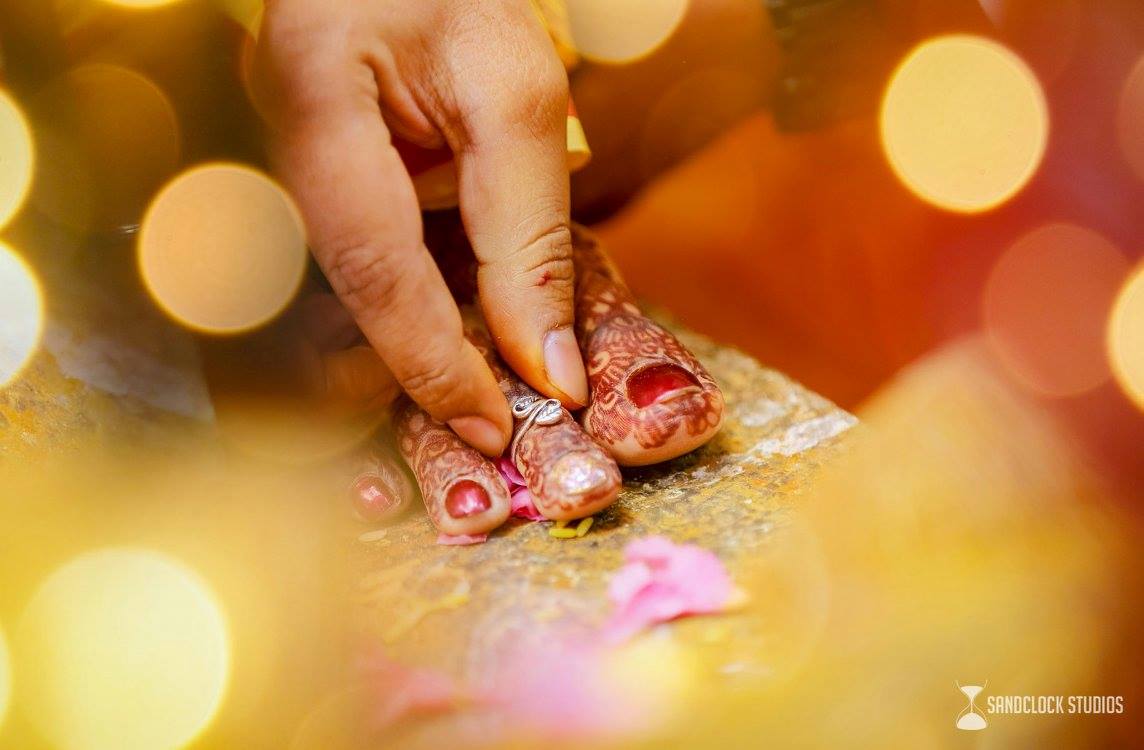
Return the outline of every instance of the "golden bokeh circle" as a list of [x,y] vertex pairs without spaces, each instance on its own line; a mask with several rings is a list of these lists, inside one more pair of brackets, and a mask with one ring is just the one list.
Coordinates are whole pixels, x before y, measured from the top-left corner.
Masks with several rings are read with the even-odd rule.
[[1108,346],[1111,368],[1116,380],[1125,393],[1144,411],[1144,263],[1135,270],[1118,294],[1109,319],[1108,334]]
[[971,35],[950,35],[926,41],[909,53],[892,75],[881,108],[880,125],[883,148],[893,170],[908,189],[927,202],[950,211],[968,213],[986,211],[1008,201],[1028,183],[1042,162],[1048,139],[1049,117],[1043,91],[1033,72],[1016,54],[997,42]]
[[61,750],[152,750],[183,747],[208,727],[221,703],[231,669],[227,629],[220,606],[205,583],[181,563],[149,550],[114,548],[87,553],[62,566],[43,582],[24,612],[14,643],[21,672],[21,708],[43,736]]
[[159,193],[144,217],[138,243],[139,268],[145,285],[158,305],[179,323],[204,333],[229,334],[255,329],[279,315],[300,288],[307,260],[304,225],[295,205],[283,189],[269,177],[247,166],[220,163],[201,166],[180,174]]
[[176,113],[167,96],[154,82],[136,71],[109,63],[87,63],[71,69],[45,86],[28,106],[38,125],[37,136],[41,145],[32,200],[37,209],[61,223],[80,230],[112,230],[137,223],[150,198],[176,170],[180,160],[181,136]]
[[34,271],[12,248],[0,241],[0,388],[16,378],[34,354],[42,336],[44,324],[44,305],[39,281]]
[[25,116],[14,100],[0,89],[0,228],[7,224],[21,208],[28,194],[32,181],[35,152],[31,131]]
[[565,0],[571,39],[577,51],[586,58],[607,63],[628,63],[651,54],[672,35],[681,22],[688,9],[688,0]]

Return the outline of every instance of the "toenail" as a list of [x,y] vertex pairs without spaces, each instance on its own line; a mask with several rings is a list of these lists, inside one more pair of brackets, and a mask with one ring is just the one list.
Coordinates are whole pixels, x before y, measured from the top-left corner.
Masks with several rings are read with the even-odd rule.
[[586,454],[577,452],[567,454],[558,459],[549,471],[549,480],[555,483],[565,496],[592,497],[612,488],[614,483],[611,474],[601,462]]
[[448,491],[445,501],[445,509],[450,516],[457,519],[473,516],[488,510],[491,506],[491,501],[485,489],[479,484],[471,480],[463,480],[454,484]]
[[398,505],[398,500],[394,495],[391,489],[384,484],[380,478],[374,475],[363,475],[354,482],[351,488],[351,497],[354,509],[361,520],[370,523],[381,521]]
[[663,400],[669,396],[682,390],[700,388],[699,382],[693,374],[676,364],[665,363],[644,367],[627,378],[628,398],[639,408],[643,408]]

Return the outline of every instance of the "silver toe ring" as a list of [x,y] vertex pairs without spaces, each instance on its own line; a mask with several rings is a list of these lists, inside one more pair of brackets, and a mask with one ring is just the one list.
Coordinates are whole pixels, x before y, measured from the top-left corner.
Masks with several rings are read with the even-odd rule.
[[537,395],[529,394],[518,398],[512,404],[511,411],[514,418],[521,423],[514,431],[514,435],[510,445],[509,454],[511,461],[516,464],[516,454],[520,439],[534,424],[543,426],[555,424],[562,418],[564,410],[559,400],[553,399],[544,399]]

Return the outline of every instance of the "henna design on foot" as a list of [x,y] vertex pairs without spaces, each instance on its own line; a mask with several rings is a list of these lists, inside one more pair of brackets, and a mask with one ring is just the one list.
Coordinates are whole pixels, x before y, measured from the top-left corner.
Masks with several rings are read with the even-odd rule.
[[585,228],[573,225],[573,238],[576,281],[576,330],[588,371],[590,404],[581,417],[586,432],[607,447],[621,465],[635,466],[655,463],[677,457],[706,443],[720,429],[725,404],[720,389],[702,365],[673,335],[643,315],[625,284],[594,238]]
[[453,536],[479,534],[498,528],[508,517],[511,503],[507,487],[491,462],[477,451],[465,443],[447,426],[433,419],[406,397],[402,397],[395,408],[394,425],[401,454],[414,473],[430,518],[442,533]]
[[605,450],[588,436],[572,416],[556,402],[545,399],[513,374],[498,357],[487,331],[477,315],[470,310],[466,312],[466,336],[486,358],[511,406],[520,403],[524,415],[538,409],[544,417],[516,418],[510,458],[523,476],[538,511],[547,518],[554,520],[571,520],[591,515],[614,503],[623,482],[617,464]]

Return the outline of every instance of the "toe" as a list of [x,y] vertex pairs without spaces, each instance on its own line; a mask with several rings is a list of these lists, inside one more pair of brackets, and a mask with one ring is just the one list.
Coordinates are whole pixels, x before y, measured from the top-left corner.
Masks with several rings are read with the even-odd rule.
[[602,510],[617,499],[623,482],[614,459],[588,436],[569,414],[564,412],[562,419],[554,424],[530,426],[520,437],[515,463],[531,493],[536,509],[545,517],[554,520],[568,520],[586,517]]
[[672,363],[660,363],[641,368],[628,377],[626,384],[629,398],[636,407],[642,409],[654,404],[687,394],[701,391],[701,385],[694,375],[679,365]]
[[433,419],[410,401],[404,400],[396,412],[394,419],[401,454],[413,471],[429,516],[440,532],[450,536],[464,536],[486,533],[502,525],[510,513],[511,501],[507,487],[492,463],[483,455],[463,441],[445,425]]
[[445,509],[449,516],[455,519],[460,519],[472,517],[488,511],[492,506],[492,501],[485,489],[475,481],[468,479],[464,479],[451,485],[446,492],[444,501]]
[[350,488],[350,496],[352,507],[359,520],[371,524],[381,523],[397,513],[400,506],[400,499],[379,475],[365,474],[358,477],[352,484]]
[[372,525],[383,524],[401,515],[411,504],[415,494],[411,481],[401,465],[401,461],[386,448],[376,445],[361,462],[360,471],[347,488],[353,514],[361,521]]
[[607,448],[620,465],[640,466],[672,459],[697,448],[709,441],[722,425],[724,402],[720,389],[700,363],[672,334],[642,315],[626,314],[611,318],[599,326],[586,343],[592,401],[582,418],[586,431]]

